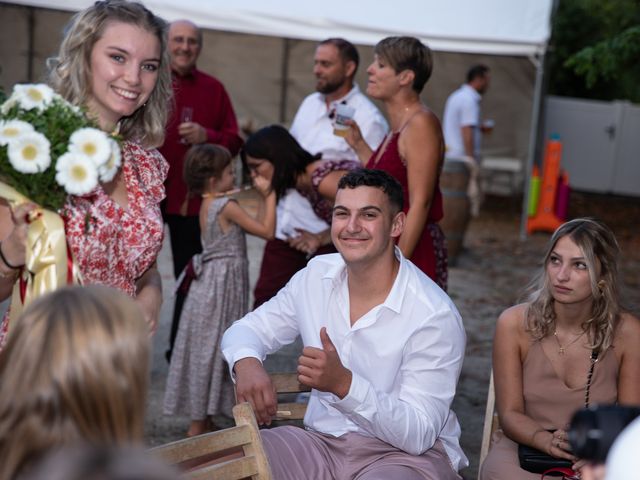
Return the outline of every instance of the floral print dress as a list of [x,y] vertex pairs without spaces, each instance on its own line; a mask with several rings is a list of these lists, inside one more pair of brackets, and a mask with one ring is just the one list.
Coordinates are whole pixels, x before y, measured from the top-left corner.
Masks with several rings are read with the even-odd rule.
[[124,142],[122,147],[124,180],[127,190],[128,204],[126,208],[119,205],[99,186],[88,194],[81,196],[70,196],[62,212],[68,243],[86,284],[102,284],[116,288],[134,297],[136,292],[136,282],[156,260],[162,245],[163,237],[163,223],[159,205],[165,194],[163,184],[168,172],[168,164],[156,149],[148,150],[133,142]]

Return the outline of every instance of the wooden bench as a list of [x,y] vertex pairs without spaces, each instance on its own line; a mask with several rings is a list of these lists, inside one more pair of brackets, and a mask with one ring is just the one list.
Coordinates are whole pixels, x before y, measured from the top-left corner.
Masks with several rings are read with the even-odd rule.
[[306,412],[307,404],[305,403],[291,402],[292,398],[299,393],[306,392],[310,392],[311,388],[299,382],[297,378],[297,373],[272,373],[270,376],[278,395],[278,404],[277,411],[274,421],[279,422],[286,421],[292,423],[301,423]]
[[233,414],[236,426],[170,443],[152,449],[151,453],[174,465],[186,472],[186,478],[191,480],[202,479],[237,480],[248,478],[255,480],[269,480],[273,477],[264,451],[255,417],[250,405],[246,402],[236,405],[233,409]]

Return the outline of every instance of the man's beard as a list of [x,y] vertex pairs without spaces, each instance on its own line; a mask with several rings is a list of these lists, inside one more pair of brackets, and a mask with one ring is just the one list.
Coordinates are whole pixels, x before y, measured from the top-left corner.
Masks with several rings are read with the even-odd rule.
[[345,82],[345,78],[341,78],[339,81],[335,81],[331,82],[332,81],[321,82],[319,79],[316,85],[316,91],[323,94],[330,94],[338,90]]

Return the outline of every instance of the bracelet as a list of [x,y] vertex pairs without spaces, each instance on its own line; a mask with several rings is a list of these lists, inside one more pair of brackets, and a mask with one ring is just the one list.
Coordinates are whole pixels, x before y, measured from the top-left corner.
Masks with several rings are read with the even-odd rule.
[[0,258],[4,264],[8,267],[13,270],[17,270],[21,268],[23,265],[17,266],[15,266],[8,262],[2,250],[2,241],[0,241]]

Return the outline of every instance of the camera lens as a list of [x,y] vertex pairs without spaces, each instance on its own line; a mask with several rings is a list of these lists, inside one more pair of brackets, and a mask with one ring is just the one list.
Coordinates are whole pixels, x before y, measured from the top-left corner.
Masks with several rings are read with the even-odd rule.
[[569,439],[573,452],[578,458],[590,460],[599,463],[603,463],[614,440],[627,425],[640,414],[640,408],[611,405],[605,406],[596,406],[580,410],[572,418],[569,434]]

